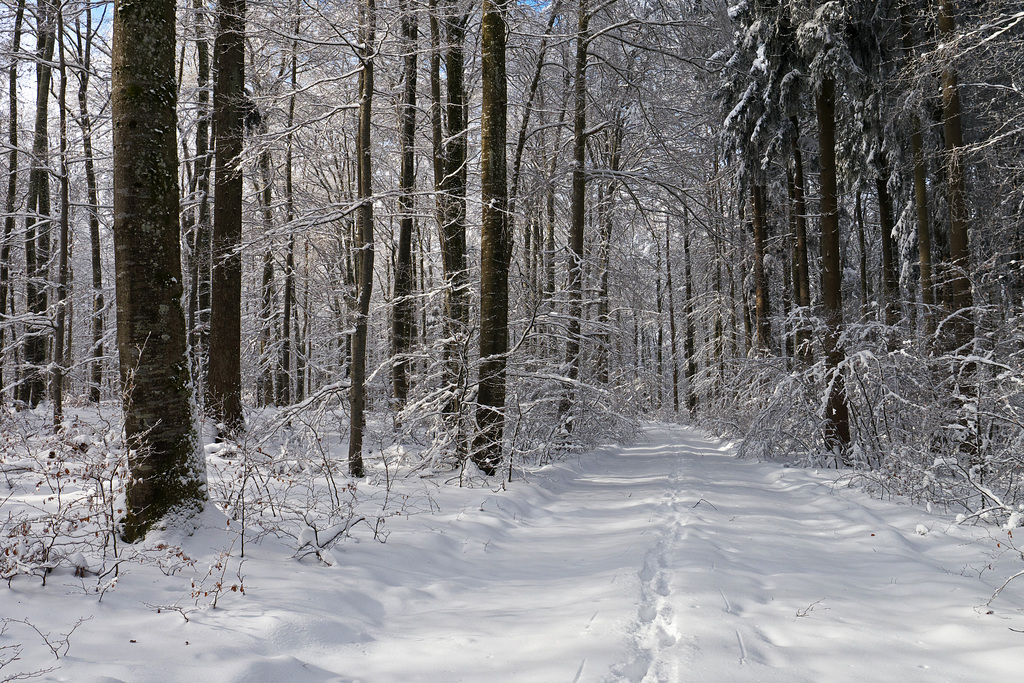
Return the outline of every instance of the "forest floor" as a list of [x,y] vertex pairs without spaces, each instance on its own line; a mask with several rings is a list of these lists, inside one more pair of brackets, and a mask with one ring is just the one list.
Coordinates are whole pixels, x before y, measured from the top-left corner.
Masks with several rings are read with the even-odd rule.
[[246,543],[242,560],[238,537],[218,511],[207,510],[195,535],[177,540],[196,568],[133,564],[99,602],[94,589],[68,572],[52,574],[44,588],[36,577],[19,577],[0,589],[0,614],[8,623],[0,648],[21,645],[20,658],[0,668],[0,678],[47,669],[41,680],[101,683],[134,682],[479,681],[724,681],[956,681],[1019,680],[1024,664],[1024,576],[989,601],[1004,580],[1024,566],[1005,529],[955,524],[954,515],[877,497],[837,481],[842,474],[737,460],[731,448],[684,428],[654,424],[632,445],[611,447],[538,469],[502,490],[446,485],[420,475],[394,481],[392,495],[402,496],[404,513],[387,518],[384,544],[362,525],[324,556],[330,564],[296,551],[297,538],[271,535]]

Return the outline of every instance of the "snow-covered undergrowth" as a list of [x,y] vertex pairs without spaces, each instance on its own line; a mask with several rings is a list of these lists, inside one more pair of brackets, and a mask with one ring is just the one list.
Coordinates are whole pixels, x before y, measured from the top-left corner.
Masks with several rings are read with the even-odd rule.
[[[108,505],[117,515],[115,439],[97,429],[86,445],[72,437],[66,456],[44,436],[39,432],[5,430],[0,487],[4,548],[32,546],[23,524],[42,539],[44,553],[33,555],[38,570],[14,572],[0,592],[0,681],[36,671],[45,681],[195,681],[822,681],[1015,680],[1024,664],[1024,584],[1011,583],[992,601],[992,594],[1022,565],[1010,531],[955,523],[954,517],[835,484],[836,474],[737,460],[731,448],[679,427],[651,426],[632,446],[609,447],[532,470],[503,487],[475,479],[466,487],[448,484],[444,474],[402,465],[402,450],[383,445],[368,458],[372,476],[354,485],[344,477],[338,434],[305,432],[296,422],[277,436],[209,450],[211,495],[221,507],[209,506],[193,536],[157,532],[135,547],[116,546],[101,530]],[[72,522],[85,509],[101,516]],[[79,425],[99,425],[96,416],[83,416]]]

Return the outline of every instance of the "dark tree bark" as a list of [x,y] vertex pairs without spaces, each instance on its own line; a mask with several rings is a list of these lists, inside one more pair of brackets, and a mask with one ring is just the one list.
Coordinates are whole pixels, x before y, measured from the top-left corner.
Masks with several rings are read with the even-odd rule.
[[11,242],[15,228],[15,216],[18,168],[18,65],[25,6],[25,0],[19,0],[16,8],[12,35],[11,60],[9,71],[9,125],[8,138],[10,146],[8,153],[8,183],[5,207],[5,214],[3,240],[0,244],[0,403],[3,399],[3,367],[6,331],[8,314],[14,316],[13,305],[9,306],[11,297],[10,286]]
[[89,399],[95,403],[100,401],[103,376],[104,336],[104,303],[100,232],[98,188],[94,161],[92,117],[88,105],[88,91],[90,79],[93,32],[91,12],[85,12],[85,31],[83,36],[80,19],[76,17],[77,56],[81,68],[76,71],[79,84],[77,95],[79,110],[78,122],[82,135],[88,208],[88,217],[91,253],[93,302],[92,311],[92,344],[89,377]]
[[214,130],[216,154],[212,284],[208,377],[205,407],[208,413],[222,425],[221,432],[225,437],[245,428],[241,400],[241,237],[243,180],[239,157],[242,152],[244,105],[244,40],[246,0],[219,0],[220,27],[215,41],[214,116]]
[[51,0],[42,0],[37,7],[37,63],[36,68],[37,78],[35,124],[24,232],[27,282],[26,289],[27,306],[34,319],[26,327],[24,346],[24,365],[19,393],[21,401],[34,409],[45,396],[49,320],[45,320],[48,313],[48,266],[50,255],[51,216],[49,170],[48,112],[55,36],[54,23],[56,11]]
[[175,0],[116,1],[113,20],[112,89],[115,260],[117,285],[118,344],[124,396],[125,437],[129,446],[129,477],[123,533],[128,541],[140,540],[146,532],[171,514],[188,515],[199,511],[205,500],[205,464],[197,444],[182,298],[182,282],[178,214],[179,210],[175,114]]
[[[793,181],[791,191],[795,225],[796,229],[795,242],[797,269],[794,285],[796,303],[800,308],[809,309],[811,303],[809,266],[807,242],[807,213],[802,153],[799,146],[799,123],[797,117],[791,117],[794,133],[792,144],[793,166]],[[799,325],[795,332],[796,355],[809,365],[813,362],[810,331],[805,325]]]
[[[259,156],[259,180],[253,179],[261,214],[265,238],[268,242],[263,255],[262,268],[259,347],[260,347],[259,372],[257,380],[257,399],[263,407],[274,403],[276,396],[274,384],[275,378],[274,366],[279,357],[274,348],[276,319],[274,281],[274,258],[272,246],[272,234],[274,226],[272,203],[273,196],[271,156],[269,149],[263,149]],[[265,134],[266,130],[264,125],[260,132]]]
[[[432,123],[436,209],[445,288],[444,335],[444,391],[448,394],[441,411],[445,425],[455,433],[455,451],[460,458],[465,456],[465,441],[462,399],[468,381],[464,345],[469,329],[469,285],[466,246],[467,129],[468,123],[464,76],[464,49],[466,28],[470,15],[455,16],[451,1],[447,0],[440,17],[435,3],[431,17],[431,39],[433,48],[431,63]],[[443,51],[446,80],[445,127],[443,139],[441,134],[442,108],[440,83],[441,41],[440,30],[442,26],[444,30],[445,45]]]
[[[927,184],[927,172],[921,121],[917,114],[912,114],[910,124],[911,131],[910,136],[914,174],[914,200],[918,242],[920,280],[925,334],[931,336],[935,330],[935,291],[932,273],[932,256]],[[914,45],[907,3],[900,3],[902,38],[903,49],[908,59],[913,53]]]
[[[282,330],[280,376],[278,382],[278,405],[290,405],[292,398],[292,349],[293,303],[295,296],[295,269],[294,262],[296,235],[292,226],[295,216],[293,177],[293,167],[294,125],[297,85],[297,63],[298,41],[294,39],[291,47],[290,70],[290,83],[291,89],[288,106],[285,163],[285,200],[286,220],[291,231],[286,251]],[[294,7],[295,16],[294,33],[299,34],[300,27],[299,2]],[[295,333],[296,347],[300,347],[299,334]],[[302,389],[297,389],[297,395],[303,395]],[[297,374],[300,383],[302,374]],[[296,319],[295,324],[297,330],[298,323]]]
[[407,356],[412,347],[415,334],[414,279],[412,249],[414,220],[416,103],[417,73],[417,42],[418,28],[415,14],[408,0],[400,0],[403,59],[403,85],[400,109],[400,215],[398,248],[395,268],[392,334],[395,357],[392,379],[394,400],[399,407],[405,404],[408,395],[410,363]]
[[579,0],[573,90],[573,167],[572,172],[570,222],[568,240],[568,282],[567,286],[568,314],[566,348],[567,384],[559,412],[563,416],[569,411],[575,399],[574,383],[578,380],[581,345],[581,320],[583,313],[582,293],[583,273],[586,184],[585,165],[586,139],[586,71],[588,56],[589,30],[589,13],[588,0]]
[[684,250],[684,309],[685,331],[684,336],[685,374],[687,383],[686,392],[686,405],[689,415],[694,416],[697,406],[696,376],[697,372],[697,358],[695,340],[695,329],[693,305],[692,276],[692,264],[689,235],[689,209],[685,208],[684,220],[683,246]]
[[364,431],[366,348],[370,299],[372,291],[374,256],[373,209],[370,136],[374,69],[376,16],[374,0],[367,0],[361,8],[361,69],[359,79],[359,120],[356,144],[357,170],[357,195],[359,202],[356,218],[356,231],[357,279],[355,321],[355,332],[352,336],[350,401],[351,409],[349,452],[349,474],[354,477],[364,477],[362,445]]
[[768,236],[765,202],[766,191],[763,186],[755,183],[752,188],[752,202],[754,249],[754,260],[753,269],[755,292],[755,329],[757,350],[761,353],[771,353],[771,332],[769,287],[765,271],[765,260]]
[[859,254],[861,320],[866,321],[868,316],[869,288],[869,282],[867,270],[867,247],[862,203],[860,189],[855,194],[855,219],[857,230]]
[[67,313],[68,299],[67,292],[69,280],[70,196],[70,182],[68,164],[67,99],[67,66],[65,56],[63,8],[56,8],[57,39],[59,43],[59,61],[60,86],[58,95],[59,113],[60,205],[58,273],[54,337],[54,353],[52,395],[54,429],[57,434],[62,429],[65,365],[65,349],[68,317]]
[[670,352],[672,367],[672,381],[673,409],[674,413],[678,413],[680,404],[679,395],[679,366],[677,354],[677,328],[675,312],[674,290],[672,274],[671,247],[671,240],[672,232],[669,221],[666,220],[665,241],[666,273],[666,285],[668,297]]
[[[962,349],[973,341],[975,335],[968,232],[968,212],[964,168],[961,111],[957,71],[948,65],[942,72],[942,114],[945,145],[947,185],[949,215],[950,283],[953,312],[952,324],[956,346]],[[940,35],[944,41],[952,41],[955,27],[954,8],[952,0],[939,0],[939,11],[938,24]]]
[[208,355],[210,339],[210,320],[212,276],[212,230],[209,207],[210,189],[210,62],[208,38],[208,26],[203,7],[206,0],[193,0],[194,18],[196,29],[197,69],[197,90],[198,94],[195,142],[195,159],[193,172],[196,184],[196,218],[193,226],[192,245],[192,279],[189,314],[192,354],[196,385],[205,389],[208,366]]
[[894,225],[892,199],[888,191],[887,182],[887,165],[882,164],[885,172],[876,177],[876,190],[878,198],[881,239],[882,279],[883,304],[886,325],[891,327],[898,322],[900,309],[899,294],[899,282],[897,273],[896,254],[892,237]]
[[848,465],[848,447],[851,440],[849,414],[846,396],[844,377],[839,367],[844,359],[844,351],[839,341],[843,320],[842,281],[835,145],[835,81],[830,77],[825,77],[816,96],[816,108],[819,136],[821,239],[821,283],[823,316],[826,328],[823,340],[826,354],[826,365],[831,374],[824,426],[825,445]]
[[508,336],[508,274],[512,242],[509,229],[508,210],[506,139],[507,134],[506,22],[507,0],[483,0],[483,18],[481,42],[483,77],[481,111],[481,177],[482,199],[480,312],[480,372],[476,418],[478,430],[473,449],[473,460],[484,473],[491,475],[495,473],[502,457]]

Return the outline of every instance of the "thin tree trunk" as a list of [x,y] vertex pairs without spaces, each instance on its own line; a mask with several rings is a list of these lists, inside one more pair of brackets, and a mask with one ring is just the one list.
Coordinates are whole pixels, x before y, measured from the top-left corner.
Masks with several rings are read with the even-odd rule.
[[771,353],[770,293],[765,270],[765,262],[768,234],[765,203],[765,188],[755,183],[752,189],[752,201],[754,249],[754,270],[756,333],[756,344],[759,353]]
[[77,51],[80,67],[77,72],[79,87],[77,95],[79,107],[78,123],[82,132],[85,174],[86,178],[91,255],[93,300],[92,313],[92,343],[89,379],[89,399],[96,404],[100,401],[103,373],[104,302],[101,255],[98,191],[92,139],[92,119],[88,107],[88,92],[91,64],[91,53],[93,33],[91,12],[85,12],[86,21],[83,45],[80,18],[76,18]]
[[349,450],[349,474],[360,479],[364,474],[362,447],[364,429],[366,349],[370,300],[372,292],[374,257],[373,210],[370,136],[373,87],[376,16],[374,0],[367,0],[361,8],[361,57],[362,66],[359,79],[359,122],[356,143],[357,169],[357,195],[359,202],[356,218],[357,300],[355,315],[355,332],[352,336],[350,403],[351,411]]
[[896,261],[896,250],[893,243],[893,233],[894,227],[892,199],[888,191],[887,182],[887,164],[883,164],[882,168],[886,170],[876,178],[876,190],[878,198],[881,239],[882,283],[883,300],[885,319],[885,324],[890,327],[897,324],[899,317],[899,284]]
[[690,417],[694,416],[697,406],[696,376],[697,372],[697,360],[695,342],[695,328],[693,310],[692,275],[689,233],[688,208],[684,208],[684,231],[683,236],[684,258],[684,316],[685,322],[684,345],[684,354],[686,359],[685,376],[687,385],[686,390],[686,406]]
[[205,463],[198,447],[187,352],[180,253],[178,167],[175,143],[175,0],[116,1],[113,21],[112,90],[114,238],[115,243],[118,343],[124,395],[125,436],[129,454],[124,535],[128,541],[140,540],[160,519],[173,514],[178,518],[200,511],[206,498]]
[[[794,129],[794,135],[792,143],[793,167],[793,209],[795,214],[796,238],[797,277],[795,284],[796,304],[807,312],[811,303],[809,265],[807,242],[807,213],[802,153],[798,144],[799,134],[799,121],[794,115],[791,119]],[[813,361],[810,330],[804,325],[799,325],[795,332],[797,355],[809,366]]]
[[56,8],[57,39],[59,43],[59,61],[60,87],[58,96],[59,114],[60,197],[61,205],[61,214],[59,226],[59,256],[56,312],[55,317],[53,379],[52,392],[54,431],[58,434],[62,429],[65,364],[65,349],[67,330],[67,310],[68,298],[70,234],[69,230],[70,196],[68,162],[67,103],[67,68],[65,56],[63,8]]
[[476,417],[478,431],[474,438],[473,461],[485,473],[493,476],[502,459],[508,340],[508,275],[512,246],[508,213],[507,162],[506,152],[507,126],[506,25],[507,0],[483,0],[481,47],[483,76],[481,110],[481,180],[482,196],[480,314],[480,371]]
[[[920,281],[925,334],[930,337],[935,331],[934,309],[935,293],[932,272],[931,235],[930,231],[927,186],[927,175],[922,128],[919,116],[913,113],[910,123],[911,130],[910,136],[914,174],[914,201],[918,240]],[[907,3],[900,3],[900,14],[903,50],[908,59],[913,55],[913,46],[912,27],[908,13]]]
[[[280,374],[278,382],[278,405],[290,405],[292,398],[292,344],[293,306],[295,283],[294,264],[295,244],[296,238],[293,223],[295,216],[293,178],[293,166],[294,124],[297,83],[297,61],[298,43],[296,38],[292,40],[290,63],[290,90],[287,121],[285,168],[285,198],[286,220],[290,231],[286,254],[285,267]],[[300,29],[299,3],[297,1],[293,10],[295,13],[294,35],[298,36]],[[302,348],[296,333],[296,348]],[[298,395],[303,393],[301,389],[297,389]]]
[[206,409],[222,426],[220,433],[229,437],[245,428],[241,400],[241,239],[243,179],[239,160],[242,152],[244,89],[244,41],[246,0],[219,0],[220,26],[215,43],[214,124],[216,155],[214,219],[213,226],[213,259],[209,358]]
[[[975,335],[968,230],[968,214],[964,166],[963,139],[961,119],[961,107],[957,71],[948,65],[942,72],[942,112],[946,159],[946,168],[949,214],[950,284],[954,317],[952,323],[956,345],[969,355],[971,351],[964,348],[973,341]],[[938,25],[942,41],[952,41],[954,37],[955,21],[954,14],[955,9],[951,0],[939,0],[939,12]]]
[[819,135],[821,238],[821,283],[823,314],[826,330],[823,339],[826,353],[826,365],[829,371],[829,388],[824,427],[825,446],[843,460],[844,464],[849,464],[848,449],[851,440],[849,414],[846,397],[844,376],[840,367],[844,359],[844,352],[839,340],[843,324],[842,281],[835,145],[835,81],[830,77],[825,77],[816,96],[816,108]]
[[[442,418],[445,426],[454,433],[455,451],[460,460],[465,456],[466,444],[464,429],[462,400],[468,380],[465,353],[465,341],[469,331],[469,282],[467,268],[466,229],[467,145],[468,125],[464,75],[465,34],[470,15],[454,16],[452,2],[445,2],[443,18],[437,19],[436,10],[431,16],[432,44],[434,48],[431,65],[432,121],[436,205],[445,289],[444,336],[444,390],[447,396],[442,407]],[[446,123],[445,137],[441,139],[440,58],[440,23],[445,27]]]
[[213,254],[212,249],[212,229],[209,206],[210,188],[210,63],[207,20],[204,7],[207,0],[193,0],[194,19],[196,28],[197,68],[197,89],[198,93],[194,172],[196,183],[197,218],[193,227],[192,257],[193,265],[189,324],[195,380],[198,388],[206,389],[210,342],[210,322]]
[[25,0],[19,0],[16,9],[13,28],[11,52],[11,64],[9,70],[9,120],[8,183],[5,210],[3,241],[0,245],[0,403],[3,399],[3,368],[6,352],[5,333],[9,314],[13,317],[13,307],[9,307],[10,292],[11,242],[15,228],[15,216],[18,168],[18,68],[25,4]]
[[672,231],[668,220],[666,220],[665,245],[666,271],[666,285],[668,296],[669,325],[670,354],[672,366],[672,377],[673,411],[678,414],[680,405],[679,390],[679,364],[677,354],[677,330],[674,300],[674,289],[672,275],[671,248],[671,241]]
[[418,29],[415,12],[408,0],[400,0],[401,26],[403,57],[403,86],[400,110],[400,218],[398,248],[395,269],[392,328],[393,345],[395,357],[392,378],[394,400],[398,406],[404,406],[408,395],[410,362],[407,355],[412,347],[415,329],[414,280],[412,253],[412,242],[414,222],[416,102],[417,74],[417,43]]
[[582,291],[583,273],[586,184],[585,167],[586,137],[586,71],[588,55],[589,29],[589,15],[588,0],[579,0],[573,91],[573,161],[571,195],[571,218],[569,230],[568,249],[569,260],[567,293],[568,303],[568,314],[566,348],[567,384],[559,412],[563,416],[570,410],[575,399],[574,383],[578,380],[581,345],[581,320],[583,313]]
[[[268,244],[264,251],[262,267],[259,345],[260,354],[257,384],[257,400],[261,406],[271,405],[275,399],[274,382],[275,378],[274,367],[278,355],[272,351],[276,312],[274,308],[274,262],[272,246],[272,236],[273,228],[271,158],[269,149],[263,149],[259,155],[260,179],[253,178],[253,183],[262,216],[264,239]],[[265,129],[260,132],[266,133]]]
[[868,315],[869,289],[869,283],[867,269],[867,251],[865,231],[863,211],[861,197],[861,192],[859,189],[855,194],[855,221],[857,225],[858,236],[860,276],[860,293],[861,315],[862,321],[866,322]]
[[24,368],[22,373],[21,400],[33,409],[45,397],[48,337],[46,317],[48,313],[48,272],[51,220],[49,173],[48,110],[55,36],[54,26],[55,10],[51,0],[44,0],[37,6],[37,73],[36,112],[32,162],[30,170],[27,207],[25,220],[26,292],[27,306],[34,319],[26,328],[24,347]]

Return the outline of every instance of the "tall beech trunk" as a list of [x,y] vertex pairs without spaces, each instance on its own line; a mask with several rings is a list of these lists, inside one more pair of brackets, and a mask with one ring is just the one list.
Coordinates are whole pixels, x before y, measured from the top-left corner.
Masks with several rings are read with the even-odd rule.
[[[445,0],[441,9],[431,0],[431,53],[432,130],[434,159],[435,203],[443,271],[445,296],[443,322],[444,348],[444,391],[448,394],[441,408],[443,424],[453,433],[456,453],[459,458],[465,457],[466,441],[462,401],[468,382],[464,343],[469,332],[469,282],[467,266],[466,230],[467,145],[468,122],[464,75],[464,56],[466,27],[471,15],[455,16],[452,0]],[[446,101],[442,103],[440,79],[442,52],[446,79]],[[442,27],[444,31],[443,50],[441,35]],[[444,123],[444,134],[442,138],[442,118]]]
[[187,351],[180,252],[178,175],[175,116],[175,0],[117,0],[114,8],[112,63],[113,191],[118,344],[124,395],[125,436],[129,454],[124,535],[128,541],[139,540],[166,515],[182,516],[200,511],[206,498],[205,463],[198,446]]
[[376,16],[374,0],[367,0],[360,8],[361,58],[362,66],[359,78],[359,98],[358,129],[356,143],[357,171],[357,196],[359,203],[356,216],[356,294],[355,331],[352,337],[350,384],[351,414],[349,448],[349,474],[354,477],[364,477],[362,445],[365,422],[365,380],[369,306],[372,291],[374,258],[373,211],[370,137],[374,70]]
[[502,459],[508,340],[508,278],[512,241],[509,229],[506,144],[507,134],[506,23],[507,0],[483,0],[481,47],[482,58],[481,143],[481,183],[482,195],[480,314],[480,371],[476,417],[478,431],[474,438],[473,461],[485,473],[493,476]]
[[197,69],[197,117],[195,139],[195,160],[193,173],[196,185],[196,218],[193,225],[192,258],[192,280],[190,296],[189,319],[194,376],[197,386],[205,389],[209,355],[212,272],[212,229],[209,205],[211,161],[210,148],[210,60],[208,38],[208,26],[204,8],[206,0],[193,0],[194,18],[196,29]]
[[77,55],[80,67],[76,72],[79,85],[77,96],[79,108],[78,124],[81,129],[87,194],[87,208],[91,251],[92,289],[92,343],[89,376],[89,399],[96,404],[100,401],[103,376],[104,336],[104,303],[100,234],[98,188],[94,162],[92,119],[88,106],[88,90],[90,78],[93,31],[91,12],[85,12],[85,31],[83,36],[80,18],[76,18]]
[[[942,71],[942,115],[945,146],[949,220],[950,284],[953,313],[952,325],[956,347],[964,348],[973,341],[975,334],[968,234],[968,213],[965,181],[961,108],[958,84],[958,74],[950,65]],[[943,41],[952,41],[955,28],[954,7],[951,0],[939,0],[938,28]],[[971,349],[965,349],[964,353],[971,354]]]
[[824,426],[825,445],[848,465],[848,447],[851,441],[850,424],[844,377],[839,367],[845,358],[839,339],[843,323],[842,278],[835,145],[835,81],[830,77],[825,77],[815,98],[819,137],[821,237],[821,285],[823,316],[826,328],[823,340],[826,354],[826,366],[830,372],[829,387]]
[[[269,149],[263,149],[259,156],[259,176],[252,179],[262,219],[264,239],[268,245],[264,249],[262,268],[259,343],[260,356],[257,383],[257,400],[262,407],[273,404],[276,398],[274,383],[276,374],[274,366],[279,357],[273,350],[275,331],[274,255],[272,246],[274,225],[272,204],[273,198],[271,155]],[[261,126],[261,133],[266,134],[265,126]]]
[[205,408],[222,425],[221,432],[225,437],[235,434],[244,428],[241,398],[241,243],[243,176],[239,161],[242,152],[244,105],[244,40],[246,0],[219,0],[219,28],[214,47],[215,70],[213,107],[216,155],[212,284],[208,377]]
[[414,278],[412,248],[414,221],[416,107],[418,30],[415,11],[408,0],[400,0],[403,71],[402,101],[400,107],[400,211],[399,234],[395,271],[392,322],[392,334],[395,357],[392,373],[393,396],[397,406],[404,406],[408,396],[410,362],[407,357],[412,347],[415,334]]
[[59,115],[60,202],[61,212],[59,227],[59,247],[54,338],[52,398],[54,428],[56,434],[62,429],[64,384],[67,360],[65,356],[68,326],[68,301],[70,233],[70,182],[68,164],[67,95],[67,66],[65,56],[63,8],[56,8],[57,37],[59,44],[59,60],[60,87],[58,93]]
[[[695,328],[693,306],[692,277],[692,263],[689,236],[689,209],[685,207],[683,240],[684,256],[684,318],[685,322],[684,343],[686,390],[686,405],[688,413],[693,416],[697,407],[696,377],[697,371],[697,358],[695,340]],[[673,355],[675,355],[674,344],[673,340]]]
[[15,228],[15,214],[18,180],[18,65],[25,6],[25,0],[19,0],[16,8],[12,35],[11,60],[9,71],[9,121],[8,182],[5,209],[3,240],[0,244],[0,403],[3,399],[3,369],[6,344],[5,336],[7,325],[8,315],[13,316],[14,312],[10,293],[11,242]]
[[568,239],[568,282],[567,286],[568,314],[566,348],[567,384],[559,411],[562,416],[569,411],[575,399],[574,383],[578,380],[581,345],[581,320],[583,313],[583,303],[582,298],[586,187],[585,164],[586,140],[586,73],[589,38],[589,0],[579,0],[573,90],[573,164],[571,186],[571,216]]
[[670,222],[666,219],[665,244],[666,274],[666,286],[668,297],[670,354],[672,366],[672,380],[673,412],[678,414],[680,405],[679,390],[679,364],[677,354],[677,329],[675,312],[674,291],[672,274],[671,243],[672,232]]
[[48,267],[50,256],[51,208],[50,202],[48,116],[55,34],[54,23],[56,10],[51,0],[42,0],[37,7],[37,59],[36,70],[37,78],[35,123],[24,231],[27,282],[26,287],[26,305],[35,319],[26,325],[20,400],[34,409],[45,396],[49,322],[44,320],[48,314]]
[[[912,157],[914,169],[914,200],[919,258],[919,271],[925,335],[930,336],[935,332],[935,291],[932,272],[932,254],[927,185],[927,173],[921,120],[916,113],[911,116],[910,125],[910,137]],[[900,3],[900,16],[903,50],[907,59],[912,57],[914,50],[913,28],[909,14],[908,3]]]
[[[281,359],[277,401],[278,405],[289,405],[292,400],[292,339],[293,313],[295,293],[295,250],[296,236],[292,224],[295,217],[293,178],[293,165],[294,125],[297,84],[297,60],[298,44],[297,38],[292,40],[290,62],[290,92],[288,105],[285,162],[285,218],[290,230],[285,259],[285,270],[282,312]],[[293,10],[295,13],[294,35],[299,35],[300,25],[299,4],[297,1]],[[295,333],[296,347],[300,348],[299,335]],[[302,395],[302,390],[297,388],[297,394]],[[301,374],[297,374],[298,381],[301,382]]]

